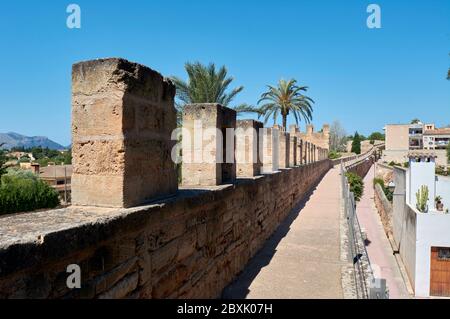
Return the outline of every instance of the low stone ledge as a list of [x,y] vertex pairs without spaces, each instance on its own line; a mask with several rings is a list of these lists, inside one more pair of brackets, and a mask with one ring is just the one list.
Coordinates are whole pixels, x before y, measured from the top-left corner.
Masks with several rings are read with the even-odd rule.
[[[97,298],[104,297],[171,298],[212,298],[220,296],[221,291],[245,266],[248,260],[253,256],[291,210],[331,167],[331,160],[323,161],[287,169],[271,174],[237,180],[235,184],[209,187],[181,188],[176,196],[144,206],[127,209],[111,209],[91,207],[72,207],[64,209],[13,215],[0,218],[0,298]],[[78,264],[82,272],[82,290],[71,290],[67,288],[65,282],[68,276],[66,269],[69,264]]]
[[392,228],[393,206],[387,198],[380,185],[376,183],[375,188],[375,198],[374,198],[377,209],[381,218],[384,230],[388,237],[392,237],[393,230]]

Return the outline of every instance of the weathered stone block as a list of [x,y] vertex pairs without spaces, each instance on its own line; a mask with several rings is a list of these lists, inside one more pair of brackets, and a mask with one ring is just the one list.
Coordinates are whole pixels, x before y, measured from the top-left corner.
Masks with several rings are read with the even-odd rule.
[[125,277],[127,274],[132,273],[136,270],[138,259],[137,257],[134,257],[129,260],[122,264],[121,264],[112,270],[101,276],[95,280],[95,290],[96,294],[100,294],[107,290],[111,287],[115,285],[118,281]]
[[139,277],[137,272],[134,273],[129,275],[121,280],[114,286],[109,290],[102,294],[97,297],[100,299],[119,299],[127,297],[127,295],[134,291],[137,287],[138,285]]
[[234,129],[236,128],[236,112],[219,104],[194,104],[185,106],[183,117],[183,138],[182,142],[183,150],[182,184],[188,186],[213,186],[225,183],[233,183],[236,178],[235,143]]
[[321,132],[314,132],[314,127],[312,124],[308,124],[306,128],[306,133],[297,133],[297,137],[302,138],[303,140],[322,148],[328,150],[330,147],[330,127],[328,124],[324,124]]
[[261,149],[262,155],[260,155],[262,159],[263,164],[262,169],[262,173],[272,173],[278,171],[279,167],[279,160],[280,138],[280,132],[278,128],[264,128],[262,135],[262,145]]
[[304,160],[303,156],[304,148],[304,143],[302,139],[300,138],[296,141],[298,142],[297,147],[297,155],[298,163],[299,165],[303,165],[305,163]]
[[175,87],[171,82],[166,80],[158,73],[144,66],[121,59],[102,59],[74,64],[72,74],[72,117],[73,151],[72,201],[74,205],[87,206],[120,207],[130,207],[140,205],[153,199],[173,194],[177,191],[177,176],[175,166],[171,158],[171,151],[175,142],[171,140],[171,133],[176,127],[176,112],[174,105]]
[[263,127],[263,123],[253,120],[237,120],[236,137],[236,155],[237,177],[252,177],[261,174],[262,162],[259,155],[260,141],[260,131]]
[[290,160],[290,135],[291,134],[280,131],[279,142],[279,168],[289,168]]
[[[0,237],[3,241],[0,250],[0,297],[5,298],[190,298],[218,298],[223,290],[243,268],[248,260],[258,251],[280,223],[332,165],[330,160],[307,165],[243,181],[232,186],[214,187],[209,190],[190,190],[186,193],[154,205],[128,209],[103,209],[88,207],[79,207],[6,217],[0,225]],[[82,290],[70,290],[65,287],[67,264],[80,264],[82,272]],[[36,234],[41,234],[45,240],[36,244]],[[71,250],[63,250],[60,243],[70,244]],[[22,243],[15,240],[17,233],[22,233]]]
[[298,148],[297,143],[297,137],[291,135],[290,137],[289,156],[289,166],[292,167],[296,166],[298,165],[297,156],[297,152]]

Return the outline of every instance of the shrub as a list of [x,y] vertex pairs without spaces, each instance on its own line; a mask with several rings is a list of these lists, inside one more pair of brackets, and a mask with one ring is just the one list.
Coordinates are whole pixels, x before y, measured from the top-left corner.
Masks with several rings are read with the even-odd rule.
[[384,180],[380,178],[374,178],[373,182],[375,187],[376,184],[378,184],[383,187],[384,187]]
[[334,150],[330,151],[329,155],[329,159],[337,159],[342,157],[342,154]]
[[377,184],[379,184],[381,187],[387,199],[388,199],[391,203],[393,199],[393,193],[390,189],[385,186],[384,181],[383,179],[379,178],[374,178],[373,183],[374,181],[374,186]]
[[436,166],[435,173],[437,175],[448,176],[448,170],[443,166]]
[[5,214],[31,211],[39,209],[54,208],[59,205],[59,198],[57,192],[30,172],[18,171],[9,171],[6,175],[2,176],[0,187],[0,215]]
[[378,132],[374,132],[370,135],[369,135],[368,139],[375,141],[376,140],[380,140],[384,141],[385,139],[385,134]]
[[351,172],[347,172],[346,175],[348,182],[350,186],[350,191],[353,192],[356,201],[360,200],[363,194],[364,188],[364,184],[363,180],[360,176],[356,174]]
[[402,164],[398,163],[394,161],[392,161],[387,165],[394,167],[392,166],[397,166],[402,167],[402,166],[406,168],[409,167],[409,163],[407,162],[406,162]]
[[7,158],[4,151],[1,148],[3,144],[0,144],[0,179],[2,175],[6,173],[6,169],[5,165],[8,159]]

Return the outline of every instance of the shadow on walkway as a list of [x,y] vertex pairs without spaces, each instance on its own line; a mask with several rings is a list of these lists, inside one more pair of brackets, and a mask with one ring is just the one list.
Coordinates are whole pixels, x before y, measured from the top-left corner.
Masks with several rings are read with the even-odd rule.
[[222,291],[222,299],[245,299],[250,292],[249,288],[254,280],[263,268],[269,264],[277,251],[277,247],[280,242],[289,232],[292,224],[296,219],[311,197],[326,174],[324,174],[312,188],[308,191],[303,199],[293,208],[289,214],[270,237],[266,241],[261,249],[257,253],[247,264],[243,271],[239,274],[237,278]]

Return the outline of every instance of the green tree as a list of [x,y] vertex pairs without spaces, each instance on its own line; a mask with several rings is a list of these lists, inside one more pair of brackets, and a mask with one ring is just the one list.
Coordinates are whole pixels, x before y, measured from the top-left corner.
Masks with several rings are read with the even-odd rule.
[[[339,121],[335,120],[332,124],[330,128],[330,150],[336,152],[334,153],[342,152],[346,152],[346,146],[348,138],[347,139],[347,134],[345,130]],[[330,156],[334,156],[336,154],[332,155],[330,151]]]
[[414,118],[411,122],[411,124],[419,124],[421,122],[420,119],[415,118],[415,120]]
[[47,208],[56,208],[59,204],[59,200],[58,193],[52,188],[44,182],[37,178],[32,172],[20,170],[16,171],[13,170],[2,176],[0,187],[0,215],[5,214],[30,211]]
[[385,134],[378,132],[373,132],[373,133],[369,135],[368,139],[372,141],[381,140],[379,141],[384,141],[385,139]]
[[178,111],[178,119],[180,124],[183,109],[186,104],[201,103],[218,103],[224,106],[232,108],[239,112],[247,112],[254,111],[252,107],[245,104],[234,106],[230,106],[233,100],[244,88],[242,85],[229,91],[229,87],[235,78],[228,76],[228,71],[224,65],[217,71],[215,64],[211,63],[207,66],[198,62],[192,63],[185,63],[185,69],[188,75],[188,82],[174,76],[170,78],[176,86],[177,92],[177,100],[176,107]]
[[313,107],[314,101],[309,97],[301,94],[309,89],[305,86],[298,86],[296,80],[292,79],[290,81],[280,80],[277,87],[268,85],[268,91],[262,94],[261,98],[258,103],[266,102],[257,109],[257,111],[260,115],[265,117],[265,122],[266,124],[271,116],[273,120],[275,124],[279,115],[281,115],[283,128],[287,129],[287,117],[291,112],[294,116],[297,125],[302,117],[306,123],[310,123],[312,119]]
[[357,131],[356,133],[355,131],[355,135],[353,137],[351,152],[358,154],[361,154],[361,138]]

